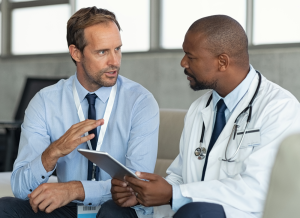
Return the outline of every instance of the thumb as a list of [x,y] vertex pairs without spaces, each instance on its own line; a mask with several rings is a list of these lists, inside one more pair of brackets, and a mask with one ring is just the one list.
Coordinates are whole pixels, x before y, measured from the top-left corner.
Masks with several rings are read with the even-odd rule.
[[150,180],[149,181],[157,180],[158,175],[150,173],[136,171],[135,175],[136,174],[140,179]]

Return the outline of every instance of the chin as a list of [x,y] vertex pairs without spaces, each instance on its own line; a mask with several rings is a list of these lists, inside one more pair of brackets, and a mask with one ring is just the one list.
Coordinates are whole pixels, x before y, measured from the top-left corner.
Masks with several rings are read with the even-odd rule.
[[98,84],[103,87],[110,87],[115,85],[117,81],[117,79],[119,77],[114,78],[113,80],[109,79],[103,80],[101,82],[100,80]]

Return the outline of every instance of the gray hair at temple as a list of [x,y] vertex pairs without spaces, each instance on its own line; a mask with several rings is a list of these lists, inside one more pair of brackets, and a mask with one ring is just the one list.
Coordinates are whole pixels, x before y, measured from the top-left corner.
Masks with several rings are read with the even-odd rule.
[[247,35],[241,25],[234,19],[228,16],[224,15],[214,15],[199,19],[193,23],[190,27],[188,31],[204,34],[206,37],[206,41],[208,48],[213,54],[217,56],[224,53],[228,55],[233,62],[237,65],[243,68],[245,67],[249,67],[248,41]]

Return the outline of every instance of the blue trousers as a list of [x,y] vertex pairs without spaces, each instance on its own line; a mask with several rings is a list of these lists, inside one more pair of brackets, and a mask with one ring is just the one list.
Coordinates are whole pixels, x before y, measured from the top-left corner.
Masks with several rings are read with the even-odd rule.
[[217,204],[202,202],[191,202],[193,203],[189,203],[183,206],[177,211],[173,217],[176,218],[226,218],[226,216],[224,210],[222,206]]

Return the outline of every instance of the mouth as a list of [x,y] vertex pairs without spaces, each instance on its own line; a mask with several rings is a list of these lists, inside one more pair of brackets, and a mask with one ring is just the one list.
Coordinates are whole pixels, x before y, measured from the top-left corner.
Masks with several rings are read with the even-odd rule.
[[194,77],[188,73],[186,69],[185,68],[184,72],[187,76],[187,80],[191,81],[194,80]]
[[104,74],[108,77],[115,77],[117,74],[117,70],[113,71],[104,72],[106,73]]

